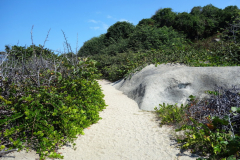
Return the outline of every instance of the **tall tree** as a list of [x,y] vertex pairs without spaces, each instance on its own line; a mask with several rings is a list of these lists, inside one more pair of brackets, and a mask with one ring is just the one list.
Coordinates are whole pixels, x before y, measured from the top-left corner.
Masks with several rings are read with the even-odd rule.
[[201,15],[196,15],[198,14],[192,16],[193,30],[191,33],[191,39],[201,39],[203,38],[203,34],[205,30],[205,17]]
[[219,9],[211,4],[204,6],[202,10],[201,15],[203,15],[205,18],[205,25],[206,23],[205,28],[205,37],[207,37],[217,33],[218,30],[219,32],[219,23],[221,22],[221,18],[222,12],[221,14],[221,9]]
[[202,12],[203,8],[200,6],[195,6],[197,7],[193,7],[190,13],[192,15],[200,15]]
[[224,8],[222,12],[222,21],[220,23],[220,28],[226,28],[226,27],[230,25],[228,24],[233,24],[233,20],[234,21],[237,16],[238,18],[238,12],[240,11],[238,7],[236,6],[228,6]]
[[85,42],[84,43],[83,45],[78,52],[77,56],[85,56],[99,54],[99,51],[105,48],[106,47],[104,42],[105,36],[105,34],[102,34],[98,37],[94,37],[89,40]]
[[174,11],[173,13],[171,8],[163,8],[165,9],[160,9],[155,13],[156,14],[152,16],[151,19],[155,20],[157,27],[161,27],[165,26],[169,27],[173,25],[174,23],[175,18],[177,14]]
[[180,13],[176,16],[174,24],[174,28],[178,30],[179,31],[183,31],[186,35],[187,33],[189,39],[190,37],[191,39],[192,33],[194,30],[193,26],[193,22],[192,15],[187,13],[188,12],[182,12],[184,13]]
[[160,28],[148,26],[149,25],[144,25],[146,26],[139,27],[131,34],[129,42],[129,47],[131,47],[131,49],[135,51],[139,49],[144,49],[148,50],[152,48],[155,49],[160,49],[158,48],[165,46],[163,45],[170,47],[173,43],[174,45],[181,44],[185,36],[177,32],[171,27],[167,27],[165,26]]
[[140,21],[139,22],[136,27],[141,27],[143,25],[154,26],[156,22],[152,19],[148,18],[149,19],[143,19]]
[[106,46],[108,46],[112,44],[116,43],[121,39],[125,39],[129,38],[130,34],[134,31],[135,27],[132,23],[127,22],[123,21],[124,22],[117,22],[108,28],[105,38],[104,42]]

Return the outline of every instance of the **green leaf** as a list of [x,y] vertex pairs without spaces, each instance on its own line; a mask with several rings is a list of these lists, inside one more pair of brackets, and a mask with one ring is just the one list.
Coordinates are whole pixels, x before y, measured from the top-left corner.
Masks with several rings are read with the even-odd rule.
[[6,146],[2,145],[1,144],[0,151],[4,149],[5,147]]
[[221,152],[221,149],[219,145],[213,147],[214,149],[214,153],[216,154]]
[[58,81],[62,80],[62,76],[58,76]]
[[231,110],[234,112],[240,112],[240,108],[235,107],[231,107]]
[[226,144],[227,146],[228,142],[229,141],[221,141],[220,144]]

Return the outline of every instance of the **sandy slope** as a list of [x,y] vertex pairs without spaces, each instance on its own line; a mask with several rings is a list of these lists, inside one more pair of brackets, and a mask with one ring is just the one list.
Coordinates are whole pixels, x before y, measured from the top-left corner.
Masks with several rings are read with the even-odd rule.
[[[64,146],[57,151],[63,155],[65,160],[176,160],[192,160],[197,158],[192,156],[189,152],[180,153],[180,150],[170,144],[175,144],[175,142],[170,140],[169,135],[171,128],[167,126],[159,127],[159,121],[157,121],[156,115],[152,112],[143,111],[138,108],[137,104],[134,100],[130,99],[120,91],[116,90],[107,80],[98,80],[99,83],[102,87],[103,92],[105,96],[104,98],[108,106],[104,111],[100,112],[100,116],[103,119],[84,130],[85,135],[79,135],[79,136],[75,143],[77,148],[75,151],[69,146]],[[4,155],[0,160],[10,160],[14,159],[21,160],[38,160],[39,156],[33,151],[26,153],[26,151],[16,152],[17,151]]]

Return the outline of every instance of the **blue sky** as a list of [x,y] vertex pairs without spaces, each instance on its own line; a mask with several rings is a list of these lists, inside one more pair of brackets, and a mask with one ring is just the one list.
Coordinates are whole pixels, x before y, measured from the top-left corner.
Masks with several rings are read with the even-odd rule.
[[107,32],[107,29],[112,25],[118,21],[127,21],[135,25],[137,25],[139,21],[145,18],[150,18],[159,8],[172,8],[174,12],[190,12],[193,7],[198,6],[204,6],[210,4],[210,3],[216,7],[223,9],[228,6],[233,5],[237,5],[240,9],[240,0],[0,0],[0,52],[5,50],[5,45],[10,45],[29,46],[32,44],[30,32],[34,24],[33,33],[33,43],[38,46],[39,44],[43,45],[49,30],[51,28],[45,47],[52,50],[57,54],[56,50],[64,53],[64,48],[63,44],[65,41],[62,31],[64,31],[68,42],[71,46],[73,52],[76,53],[77,39],[77,33],[78,35],[78,51],[85,41],[87,41],[93,37],[96,37]]

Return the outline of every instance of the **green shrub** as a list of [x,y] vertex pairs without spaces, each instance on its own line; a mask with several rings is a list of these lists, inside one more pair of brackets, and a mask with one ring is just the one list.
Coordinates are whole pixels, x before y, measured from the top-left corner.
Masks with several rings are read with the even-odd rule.
[[99,51],[99,54],[106,54],[112,56],[116,56],[117,53],[122,53],[127,51],[128,49],[128,47],[129,39],[119,39],[117,43],[110,44],[109,46]]
[[158,10],[154,13],[156,14],[152,16],[151,19],[155,20],[157,27],[161,28],[162,27],[166,26],[167,27],[173,26],[175,18],[177,15],[177,13],[171,11],[173,10],[170,8],[163,8],[162,10],[162,8]]
[[105,34],[102,34],[98,37],[94,37],[89,40],[85,42],[84,43],[83,45],[78,52],[77,55],[83,57],[81,56],[86,56],[99,54],[99,51],[105,48],[106,46],[104,42],[105,36]]
[[[12,61],[16,63],[18,65],[24,63],[22,62],[27,63],[29,61],[30,57],[32,57],[36,52],[36,57],[39,57],[40,55],[49,57],[53,57],[54,55],[55,59],[57,56],[50,50],[46,48],[42,48],[45,46],[39,45],[40,46],[30,45],[32,46],[25,48],[27,47],[17,46],[15,45],[10,48],[9,46],[5,46],[5,49],[8,55],[8,61],[10,62],[4,62],[4,64],[9,63]],[[23,60],[25,61],[22,61]]]
[[162,106],[158,109],[156,106],[154,109],[158,115],[161,120],[161,126],[164,125],[168,124],[169,125],[180,123],[183,123],[181,122],[186,121],[185,111],[186,107],[185,109],[182,105],[180,108],[175,105],[176,106],[170,105],[168,105],[168,103],[166,107],[164,102],[163,105],[159,104],[159,106]]
[[134,25],[128,22],[122,21],[124,22],[117,22],[108,28],[104,41],[104,42],[107,47],[112,44],[118,43],[120,41],[118,40],[124,39],[128,39],[131,33],[134,31],[135,27]]
[[[177,138],[178,143],[181,143],[181,149],[190,149],[194,152],[202,153],[204,156],[208,155],[210,160],[216,160],[227,157],[230,158],[239,157],[240,141],[239,143],[240,138],[238,134],[240,131],[236,131],[240,129],[236,124],[239,120],[239,115],[240,111],[239,107],[231,107],[230,114],[229,113],[229,104],[239,105],[236,100],[239,96],[236,95],[232,96],[228,96],[232,93],[225,89],[222,96],[212,97],[209,99],[203,99],[206,103],[205,105],[199,104],[198,100],[194,100],[194,96],[189,96],[191,102],[187,106],[178,108],[171,105],[165,106],[164,102],[159,111],[156,107],[155,109],[161,120],[161,124],[173,124],[179,127],[174,131],[178,132],[181,131],[185,131],[184,133],[186,137],[181,140],[178,135]],[[208,93],[218,95],[218,92],[207,91]],[[230,126],[230,129],[225,130],[223,126]],[[227,100],[221,97],[232,97]],[[218,109],[214,106],[218,103]],[[219,113],[226,113],[223,115]]]
[[151,49],[158,49],[162,47],[164,45],[169,47],[167,48],[169,48],[175,45],[182,45],[184,42],[184,36],[175,31],[170,27],[171,28],[165,27],[159,28],[148,26],[145,25],[135,29],[135,30],[130,36],[129,44],[129,48],[131,48],[135,51],[139,50],[140,49],[150,50]]
[[110,56],[106,54],[97,55],[95,56],[91,56],[90,58],[97,61],[98,62],[96,65],[96,66],[101,73],[102,74],[102,78],[106,78],[111,81],[113,81],[121,79],[133,66],[131,66],[130,62],[129,64],[130,60],[133,61],[135,53],[117,53],[116,56]]
[[154,26],[156,22],[152,19],[148,18],[149,19],[143,19],[140,21],[139,22],[136,27],[137,28],[142,26],[143,25]]
[[[0,127],[3,132],[4,140],[13,142],[6,146],[2,145],[1,150],[5,148],[5,147],[22,149],[31,147],[36,149],[42,159],[46,156],[53,158],[64,158],[59,154],[55,153],[55,149],[62,146],[67,142],[73,142],[77,134],[84,134],[83,129],[96,122],[100,119],[99,112],[104,109],[106,105],[103,99],[104,96],[99,85],[96,81],[100,76],[95,66],[96,61],[88,60],[86,62],[80,61],[76,67],[74,67],[68,63],[63,62],[63,64],[68,70],[69,74],[58,72],[49,71],[41,73],[43,77],[46,77],[55,74],[57,77],[50,86],[45,86],[35,87],[31,84],[27,84],[24,86],[25,90],[24,95],[20,96],[13,96],[20,90],[17,86],[13,84],[10,87],[10,96],[7,101],[1,98],[1,103],[12,109],[13,113],[10,117],[6,117],[0,120]],[[15,125],[10,129],[4,129],[4,125]]]

